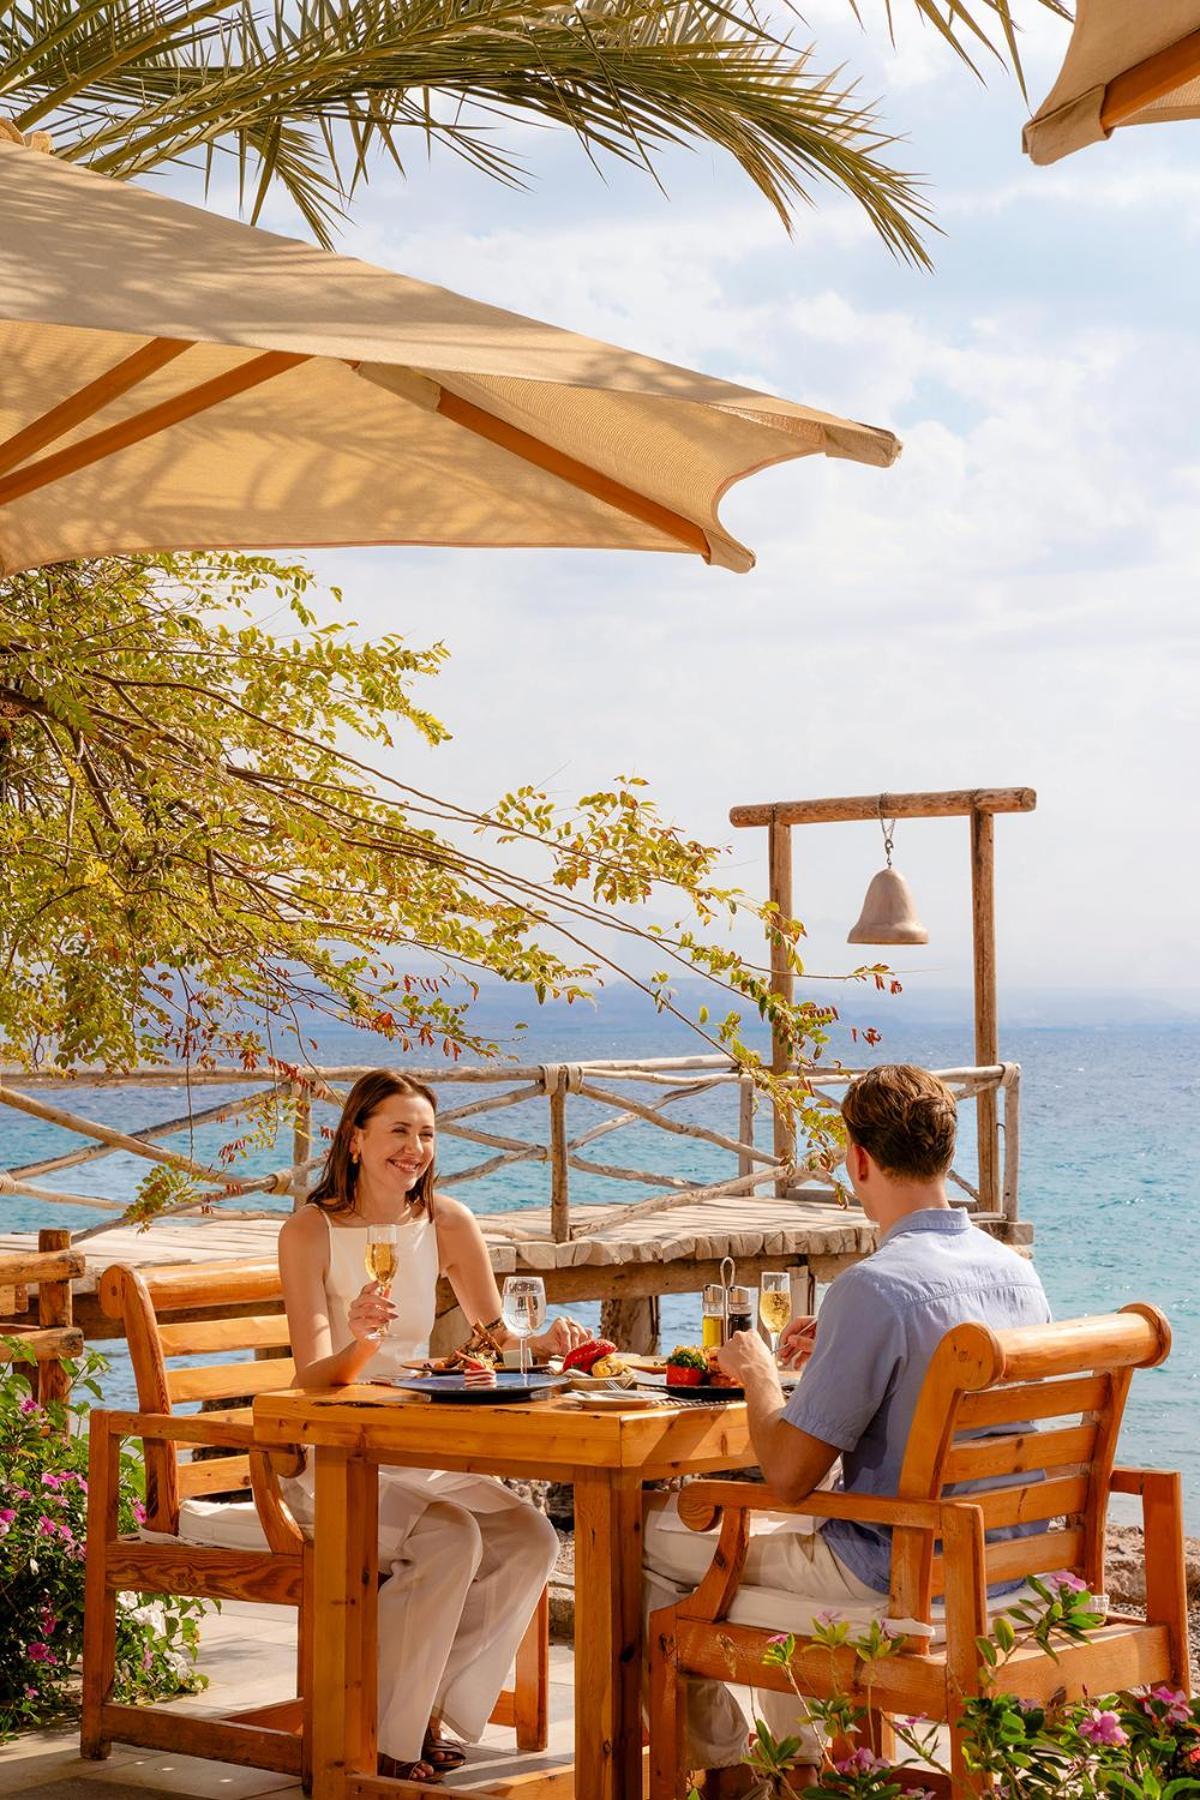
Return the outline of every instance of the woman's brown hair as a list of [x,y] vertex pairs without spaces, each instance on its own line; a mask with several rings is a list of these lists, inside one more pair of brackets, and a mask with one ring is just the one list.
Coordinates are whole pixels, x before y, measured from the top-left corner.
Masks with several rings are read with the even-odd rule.
[[[331,1213],[353,1210],[359,1170],[358,1161],[351,1154],[351,1142],[354,1131],[363,1127],[383,1102],[396,1094],[424,1098],[436,1115],[437,1105],[436,1096],[430,1088],[396,1071],[380,1068],[360,1077],[349,1093],[318,1181],[308,1196],[308,1201]],[[415,1210],[431,1216],[435,1178],[435,1162],[431,1162],[410,1191],[410,1202]]]

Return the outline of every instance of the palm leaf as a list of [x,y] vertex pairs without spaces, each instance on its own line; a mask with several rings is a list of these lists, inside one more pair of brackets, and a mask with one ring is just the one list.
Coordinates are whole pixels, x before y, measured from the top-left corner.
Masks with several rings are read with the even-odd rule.
[[[284,188],[318,241],[328,245],[352,193],[380,156],[402,171],[403,133],[416,130],[494,178],[519,182],[525,169],[505,144],[503,125],[518,116],[572,129],[594,161],[608,155],[653,171],[664,148],[708,142],[731,154],[787,225],[824,183],[839,187],[856,199],[895,254],[922,264],[931,221],[918,181],[891,164],[894,142],[850,82],[815,71],[810,53],[760,19],[753,0],[402,0],[6,0],[0,0],[0,107],[22,131],[48,125],[58,153],[114,176],[133,176],[167,164],[197,162],[210,174],[218,154],[236,157],[244,205],[257,218],[272,187]],[[1020,67],[1008,0],[911,0],[966,61],[980,45]],[[882,0],[890,28],[893,0]],[[1060,12],[1061,0],[1036,0]]]

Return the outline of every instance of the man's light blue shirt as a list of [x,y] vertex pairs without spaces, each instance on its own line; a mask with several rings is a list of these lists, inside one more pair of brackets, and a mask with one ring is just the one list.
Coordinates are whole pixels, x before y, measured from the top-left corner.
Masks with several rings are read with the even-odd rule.
[[[932,1354],[945,1333],[963,1322],[978,1321],[994,1328],[1046,1324],[1052,1317],[1042,1284],[1031,1263],[975,1226],[961,1209],[929,1208],[909,1215],[887,1231],[873,1255],[839,1275],[823,1300],[813,1353],[783,1412],[786,1421],[842,1451],[843,1487],[852,1493],[895,1494],[919,1392]],[[830,1520],[820,1530],[840,1561],[867,1585],[885,1594],[890,1586],[890,1532],[842,1520]]]

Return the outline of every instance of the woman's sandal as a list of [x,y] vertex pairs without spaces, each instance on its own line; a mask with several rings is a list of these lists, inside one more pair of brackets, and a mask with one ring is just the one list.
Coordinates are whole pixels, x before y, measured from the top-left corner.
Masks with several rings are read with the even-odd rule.
[[377,1758],[379,1775],[386,1778],[435,1785],[441,1783],[444,1771],[440,1770],[425,1756],[414,1762],[402,1762],[381,1752]]
[[440,1774],[452,1772],[463,1767],[467,1759],[465,1751],[462,1746],[452,1740],[443,1739],[430,1730],[425,1737],[422,1749],[422,1760],[429,1764]]

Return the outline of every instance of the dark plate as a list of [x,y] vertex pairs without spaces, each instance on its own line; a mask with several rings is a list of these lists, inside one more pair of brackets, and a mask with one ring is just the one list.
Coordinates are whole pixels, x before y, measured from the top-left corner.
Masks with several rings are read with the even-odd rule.
[[684,1398],[715,1402],[739,1400],[744,1399],[744,1391],[740,1386],[734,1387],[727,1386],[671,1384],[662,1379],[642,1377],[637,1380],[637,1387],[664,1393],[673,1398]]
[[[403,1362],[399,1366],[427,1379],[444,1380],[450,1378],[461,1379],[462,1371],[454,1369],[450,1370],[435,1369],[431,1370],[424,1369],[419,1362]],[[549,1365],[530,1363],[529,1374],[546,1375],[549,1371]],[[520,1373],[506,1369],[497,1373]]]
[[395,1388],[425,1395],[437,1403],[478,1403],[489,1404],[542,1400],[567,1388],[568,1381],[561,1376],[533,1373],[525,1380],[518,1371],[498,1371],[496,1387],[468,1386],[464,1375],[458,1374],[393,1379],[388,1385]]

